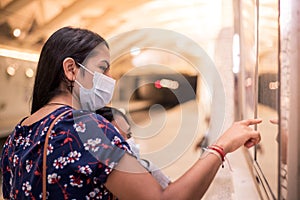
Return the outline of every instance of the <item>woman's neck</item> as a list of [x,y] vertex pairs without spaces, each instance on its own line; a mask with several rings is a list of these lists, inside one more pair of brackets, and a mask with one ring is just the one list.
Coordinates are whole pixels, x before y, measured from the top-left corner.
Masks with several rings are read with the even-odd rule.
[[40,120],[46,116],[53,112],[59,108],[63,106],[69,106],[75,109],[76,109],[72,103],[72,98],[67,98],[62,96],[59,96],[52,98],[50,101],[38,110],[23,121],[21,125],[23,126],[25,125],[27,126],[32,124]]
[[75,109],[80,109],[80,106],[77,100],[78,99],[73,98],[71,95],[59,95],[54,97],[45,105],[58,105],[56,106],[63,105],[67,105]]

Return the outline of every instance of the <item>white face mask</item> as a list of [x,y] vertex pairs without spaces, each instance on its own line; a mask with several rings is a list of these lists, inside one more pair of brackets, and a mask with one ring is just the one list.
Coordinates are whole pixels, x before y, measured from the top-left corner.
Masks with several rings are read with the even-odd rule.
[[79,95],[80,99],[81,108],[84,110],[95,111],[103,107],[109,103],[111,101],[113,94],[115,84],[115,80],[101,73],[96,72],[92,72],[84,66],[82,64],[78,63],[81,67],[93,75],[93,88],[89,89],[84,88],[76,79],[75,81],[80,87]]

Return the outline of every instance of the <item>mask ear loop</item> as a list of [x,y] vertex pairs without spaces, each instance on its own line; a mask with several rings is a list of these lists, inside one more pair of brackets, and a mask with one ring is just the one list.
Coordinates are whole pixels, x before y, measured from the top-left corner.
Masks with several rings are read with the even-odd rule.
[[79,63],[77,63],[78,65],[91,74],[94,75],[94,73],[86,67],[83,65]]
[[[83,65],[80,63],[75,61],[76,63],[77,64],[82,68],[91,74],[94,75],[94,73],[93,73]],[[82,88],[84,88],[82,84],[80,83],[75,79],[74,82],[75,82]]]
[[73,81],[76,82],[80,87],[84,88],[82,84],[80,84],[77,80]]

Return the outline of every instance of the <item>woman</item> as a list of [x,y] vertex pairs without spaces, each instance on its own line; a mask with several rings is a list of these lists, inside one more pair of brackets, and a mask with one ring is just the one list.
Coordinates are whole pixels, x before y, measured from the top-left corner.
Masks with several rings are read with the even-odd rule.
[[[87,30],[68,27],[64,27],[55,32],[47,41],[42,49],[37,68],[37,72],[34,85],[31,115],[21,121],[8,138],[3,148],[1,164],[3,176],[3,195],[5,199],[39,199],[46,196],[50,199],[111,199],[115,196],[120,199],[152,199],[200,199],[203,195],[212,181],[226,154],[234,151],[241,146],[251,147],[260,141],[260,134],[248,126],[260,123],[261,120],[253,119],[237,122],[223,134],[209,150],[208,155],[198,161],[180,178],[163,190],[157,182],[139,163],[135,157],[131,156],[128,145],[111,123],[96,114],[88,111],[95,111],[110,101],[114,86],[114,80],[109,77],[109,68],[110,58],[108,45],[101,36]],[[51,130],[48,143],[46,145],[46,133],[54,119],[58,119]],[[45,191],[43,194],[42,183],[46,178],[47,182]],[[45,160],[46,166],[42,167]],[[57,118],[62,113],[61,117]]]

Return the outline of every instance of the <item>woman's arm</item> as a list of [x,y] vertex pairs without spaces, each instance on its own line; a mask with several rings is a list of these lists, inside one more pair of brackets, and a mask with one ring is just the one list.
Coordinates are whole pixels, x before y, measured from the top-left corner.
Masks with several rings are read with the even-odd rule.
[[[138,200],[173,199],[183,200],[190,199],[188,200],[195,199],[199,200],[205,193],[219,168],[221,163],[219,158],[213,154],[209,154],[204,158],[199,160],[183,175],[179,179],[172,183],[164,190],[160,186],[155,180],[138,162],[135,158],[126,154],[121,160],[116,169],[113,170],[109,176],[105,185],[109,190],[121,200],[140,199]],[[254,130],[248,126],[262,122],[260,121],[262,120],[255,119],[251,120],[246,120],[234,123],[232,127],[227,130],[218,140],[216,144],[224,149],[224,153],[229,153],[234,151],[241,146],[244,145],[249,148],[257,144],[260,140],[260,133]]]

